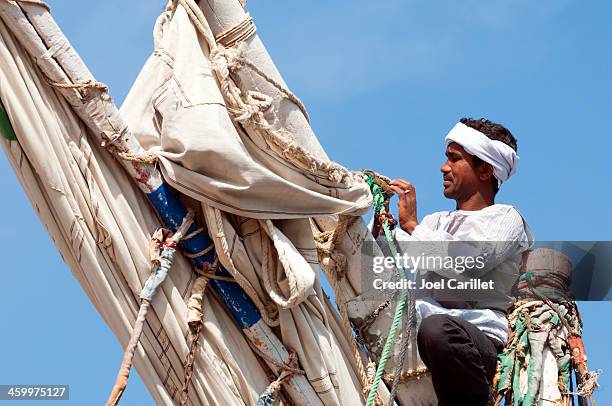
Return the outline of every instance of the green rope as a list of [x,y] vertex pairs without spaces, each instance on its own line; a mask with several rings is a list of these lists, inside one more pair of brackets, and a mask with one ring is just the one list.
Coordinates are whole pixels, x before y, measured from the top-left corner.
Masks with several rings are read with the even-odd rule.
[[13,129],[7,114],[0,102],[0,132],[4,137],[6,139],[10,141],[16,140],[16,136]]
[[[395,335],[405,307],[408,300],[408,293],[407,289],[402,289],[395,311],[395,315],[380,358],[372,386],[370,389],[366,403],[366,406],[372,406],[374,403],[379,384],[384,372],[385,366],[390,356],[394,343]],[[389,198],[384,192],[381,186],[375,183],[372,175],[367,173],[366,181],[369,185],[372,191],[373,197],[373,208],[375,216],[379,215]],[[392,255],[395,258],[397,254],[397,250],[387,221],[381,224]],[[398,267],[401,277],[405,279],[406,275],[404,268]]]
[[[543,367],[541,360],[543,351],[541,342],[539,347],[529,333],[564,327],[563,318],[567,321],[570,326],[569,330],[579,329],[580,322],[569,310],[565,305],[554,303],[549,304],[544,303],[538,307],[518,313],[510,323],[513,339],[499,356],[499,375],[496,387],[496,393],[504,395],[508,392],[512,392],[514,400],[511,405],[518,406],[534,406],[537,402],[537,398],[540,381],[534,378],[541,375]],[[557,363],[559,389],[563,395],[569,387],[571,374],[569,349],[562,345],[561,341],[550,341],[546,340],[543,345],[548,343]],[[520,375],[523,371],[527,373],[527,383],[524,396],[520,397]],[[527,366],[525,361],[528,354],[531,356]]]

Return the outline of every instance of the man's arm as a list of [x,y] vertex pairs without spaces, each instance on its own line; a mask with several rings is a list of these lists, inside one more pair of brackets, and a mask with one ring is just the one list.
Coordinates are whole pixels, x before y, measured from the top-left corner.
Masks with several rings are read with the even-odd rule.
[[446,277],[455,277],[461,274],[471,277],[478,277],[483,275],[517,252],[529,247],[529,235],[526,230],[521,215],[515,210],[510,208],[502,212],[486,216],[472,215],[465,219],[465,223],[452,235],[443,230],[438,230],[433,227],[426,227],[424,223],[416,227],[411,235],[401,230],[396,230],[395,237],[400,244],[400,250],[415,255],[433,258],[460,257],[483,257],[487,260],[480,266],[471,265],[450,269],[427,269]]

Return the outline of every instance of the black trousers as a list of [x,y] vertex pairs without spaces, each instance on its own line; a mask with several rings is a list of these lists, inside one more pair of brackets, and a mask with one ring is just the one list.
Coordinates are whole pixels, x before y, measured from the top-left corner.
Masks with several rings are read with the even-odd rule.
[[471,323],[456,317],[445,315],[433,315],[423,319],[418,332],[417,339],[419,353],[425,364],[431,372],[434,387],[440,406],[487,406],[491,396],[491,384],[496,368],[497,355],[503,348],[503,344],[498,341],[487,336]]

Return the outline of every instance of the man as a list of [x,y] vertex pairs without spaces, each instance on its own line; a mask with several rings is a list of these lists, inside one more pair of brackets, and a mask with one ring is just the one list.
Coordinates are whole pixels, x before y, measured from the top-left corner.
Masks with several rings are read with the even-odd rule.
[[480,268],[474,266],[449,269],[436,268],[426,274],[426,278],[433,280],[474,277],[494,282],[494,288],[480,293],[478,297],[450,301],[436,300],[436,290],[428,297],[417,300],[416,305],[420,323],[417,338],[419,354],[431,373],[439,405],[486,406],[491,400],[491,382],[495,372],[497,355],[502,349],[508,334],[506,311],[514,301],[509,291],[517,278],[523,252],[529,248],[533,239],[529,228],[519,213],[511,205],[495,204],[495,196],[501,184],[515,173],[518,161],[516,140],[505,127],[485,119],[478,120],[462,118],[446,137],[446,161],[442,167],[444,196],[456,202],[456,210],[430,214],[419,223],[417,216],[416,192],[414,186],[405,180],[394,180],[390,186],[398,196],[399,226],[394,235],[398,242],[428,241],[430,249],[425,255],[452,255],[450,245],[469,241],[473,255],[485,255],[487,264]]

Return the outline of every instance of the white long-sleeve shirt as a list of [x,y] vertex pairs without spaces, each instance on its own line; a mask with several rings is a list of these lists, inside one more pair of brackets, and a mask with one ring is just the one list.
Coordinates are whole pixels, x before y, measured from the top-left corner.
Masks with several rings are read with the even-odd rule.
[[437,212],[426,216],[410,235],[397,227],[394,231],[395,238],[400,244],[404,241],[433,242],[429,244],[419,244],[419,252],[427,256],[454,256],[459,251],[464,255],[485,255],[488,259],[483,268],[455,269],[429,269],[445,278],[485,278],[495,281],[495,289],[488,299],[488,303],[500,302],[499,306],[493,305],[489,308],[457,309],[447,309],[431,297],[420,298],[416,302],[418,316],[420,320],[433,314],[446,314],[459,317],[475,325],[486,334],[504,343],[508,334],[508,326],[505,313],[498,309],[502,307],[501,303],[507,303],[510,296],[511,288],[518,276],[522,258],[522,253],[532,245],[533,237],[531,230],[517,210],[510,205],[496,204],[477,211],[460,210]]

